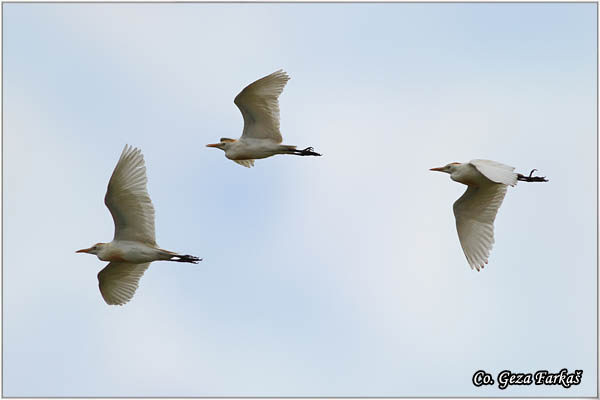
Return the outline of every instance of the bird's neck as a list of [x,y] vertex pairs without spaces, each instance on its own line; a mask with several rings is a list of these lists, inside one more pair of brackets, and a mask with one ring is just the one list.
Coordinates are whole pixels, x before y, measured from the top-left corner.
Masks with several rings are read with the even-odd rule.
[[98,250],[97,254],[96,254],[99,259],[103,261],[111,261],[109,260],[109,256],[111,252],[112,246],[112,242],[110,242],[102,245],[102,247]]
[[451,174],[451,179],[457,182],[462,183],[466,185],[474,185],[476,186],[482,183],[482,178],[484,178],[478,170],[470,164],[463,164],[458,166],[457,166]]

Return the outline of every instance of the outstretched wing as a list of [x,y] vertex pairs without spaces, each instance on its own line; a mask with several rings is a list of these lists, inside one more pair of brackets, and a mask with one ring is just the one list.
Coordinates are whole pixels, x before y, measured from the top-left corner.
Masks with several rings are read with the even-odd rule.
[[283,70],[279,70],[254,82],[242,90],[236,97],[234,101],[242,113],[244,121],[244,130],[241,138],[270,139],[278,143],[282,142],[279,119],[280,117],[278,98],[290,78]]
[[490,185],[473,186],[469,186],[464,194],[454,203],[453,208],[456,220],[456,225],[459,238],[462,248],[470,266],[478,271],[487,263],[489,254],[494,244],[494,220],[506,194],[507,186],[503,184],[488,184]]
[[501,183],[506,185],[515,186],[517,182],[517,174],[513,172],[515,168],[504,164],[489,160],[476,159],[469,162],[472,165],[483,175],[490,180],[497,183]]
[[127,240],[143,242],[155,246],[155,241],[154,208],[148,193],[146,172],[143,155],[139,149],[126,145],[110,179],[105,198],[105,203],[112,215],[115,225],[115,231],[114,240]]
[[106,303],[110,305],[122,305],[130,301],[138,287],[140,279],[151,263],[136,264],[120,262],[110,262],[106,267],[99,272],[98,277],[100,291]]

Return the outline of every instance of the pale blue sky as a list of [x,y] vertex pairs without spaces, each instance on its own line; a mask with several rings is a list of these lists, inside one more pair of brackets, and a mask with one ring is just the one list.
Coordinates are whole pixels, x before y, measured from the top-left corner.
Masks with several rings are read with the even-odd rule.
[[[3,4],[4,147],[3,382],[5,396],[596,396],[596,192],[597,29],[596,4]],[[106,263],[73,251],[113,237],[113,222],[102,201],[108,180],[125,143],[141,148],[147,162],[148,189],[156,209],[157,242],[164,248],[204,257],[202,264],[153,263],[132,302],[124,307],[108,307],[98,292],[96,274]],[[458,243],[451,206],[465,188],[428,168],[475,158],[494,159],[526,172],[534,168],[551,179],[548,184],[525,184],[510,188],[496,221],[496,242],[487,267],[480,273],[470,270]],[[292,76],[281,97],[281,126],[285,143],[313,147],[325,156],[318,158],[280,156],[257,161],[254,169],[243,168],[203,145],[241,134],[242,118],[232,99],[245,85],[282,67]],[[583,369],[583,383],[571,388],[531,386],[474,388],[470,380],[475,370],[533,372]]]

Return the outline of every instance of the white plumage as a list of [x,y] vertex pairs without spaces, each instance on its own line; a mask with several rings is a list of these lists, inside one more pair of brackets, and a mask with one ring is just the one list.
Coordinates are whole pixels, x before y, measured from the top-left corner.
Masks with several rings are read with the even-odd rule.
[[156,245],[155,238],[155,211],[147,190],[147,180],[144,160],[140,150],[126,145],[110,179],[105,197],[105,204],[111,213],[115,224],[114,240],[138,241],[150,245]]
[[545,178],[526,176],[513,172],[515,168],[490,160],[475,159],[467,163],[451,163],[443,167],[431,168],[431,170],[449,173],[452,180],[468,185],[467,191],[454,203],[453,207],[459,239],[465,255],[470,266],[478,271],[488,263],[488,258],[494,243],[494,222],[507,190],[507,185],[514,186],[518,180],[529,181],[546,181]]
[[243,132],[241,138],[248,139],[267,139],[277,143],[282,143],[282,137],[280,131],[280,112],[278,99],[290,78],[283,70],[279,70],[258,80],[244,88],[236,97],[234,101],[242,113],[244,124]]
[[130,301],[138,287],[140,279],[151,263],[144,263],[138,264],[118,262],[110,262],[106,267],[99,272],[98,276],[99,284],[99,288],[102,295],[107,304],[112,305],[122,305]]
[[513,172],[515,168],[498,162],[489,160],[476,159],[470,161],[469,164],[473,165],[480,173],[493,182],[513,186],[517,184],[517,173]]
[[245,167],[252,168],[255,159],[266,158],[278,154],[291,154],[305,156],[321,156],[310,147],[298,151],[294,145],[281,145],[282,139],[280,131],[280,113],[278,99],[290,78],[283,70],[279,70],[254,82],[243,89],[236,97],[234,101],[242,113],[244,124],[242,136],[238,140],[226,138],[221,138],[220,143],[208,144],[207,147],[219,148],[225,152],[226,157]]
[[462,248],[470,266],[478,270],[484,266],[488,261],[489,254],[494,244],[494,221],[499,208],[503,201],[506,191],[506,186],[499,184],[491,185],[469,186],[465,192],[453,205],[453,209],[456,220],[456,226]]
[[143,157],[139,149],[126,145],[110,179],[105,198],[105,203],[113,217],[115,228],[114,240],[109,243],[99,243],[87,249],[77,250],[78,253],[96,254],[99,259],[111,262],[98,275],[100,292],[107,304],[116,305],[122,305],[128,302],[133,296],[138,287],[140,279],[152,261],[163,260],[196,263],[201,259],[188,255],[182,255],[159,248],[155,241],[154,208],[147,191],[147,182],[146,171]]

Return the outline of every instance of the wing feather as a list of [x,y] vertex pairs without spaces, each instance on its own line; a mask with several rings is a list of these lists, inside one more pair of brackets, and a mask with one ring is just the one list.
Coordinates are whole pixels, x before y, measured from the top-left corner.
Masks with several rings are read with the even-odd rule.
[[490,180],[496,183],[501,183],[506,185],[515,186],[517,182],[517,174],[513,172],[515,168],[495,161],[488,160],[476,159],[469,162],[472,165],[483,175]]
[[139,285],[139,281],[150,264],[150,263],[135,264],[119,262],[110,262],[106,267],[99,272],[98,276],[100,292],[106,303],[110,305],[122,305],[130,301],[134,295]]
[[280,131],[280,112],[278,98],[279,97],[290,78],[283,70],[279,70],[254,82],[243,89],[236,97],[234,101],[242,113],[244,121],[244,130],[241,138],[270,139],[278,143],[282,143],[282,137]]
[[506,194],[507,186],[503,184],[488,184],[490,185],[473,186],[469,186],[465,192],[454,204],[453,208],[456,220],[456,225],[460,243],[469,264],[473,268],[480,270],[488,260],[489,255],[494,243],[494,220]]
[[244,160],[232,160],[235,162],[245,167],[250,168],[254,166],[254,160],[252,159],[248,159]]
[[155,214],[153,205],[147,191],[147,178],[143,155],[139,149],[126,145],[110,179],[105,198],[105,203],[112,215],[115,225],[115,231],[114,240],[124,240],[139,241],[155,246]]

